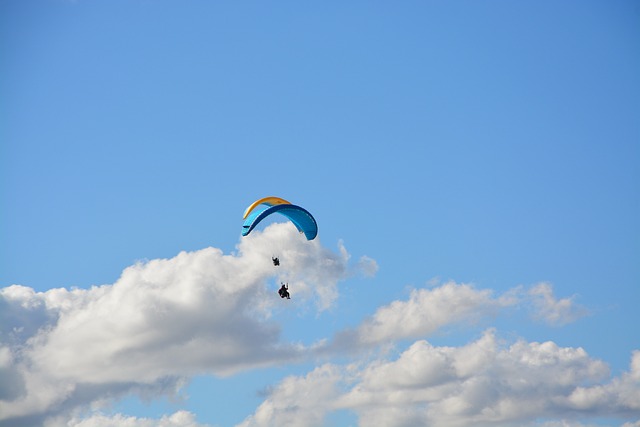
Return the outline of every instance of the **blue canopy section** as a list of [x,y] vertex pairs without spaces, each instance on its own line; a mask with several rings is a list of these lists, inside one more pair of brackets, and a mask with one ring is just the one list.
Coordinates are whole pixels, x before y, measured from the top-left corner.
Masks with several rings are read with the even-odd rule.
[[269,206],[261,210],[252,212],[243,223],[242,235],[246,236],[266,217],[274,213],[278,213],[286,217],[295,225],[299,232],[304,233],[308,240],[313,240],[317,235],[318,229],[317,224],[313,216],[306,210],[300,206],[289,204],[281,204],[279,205]]

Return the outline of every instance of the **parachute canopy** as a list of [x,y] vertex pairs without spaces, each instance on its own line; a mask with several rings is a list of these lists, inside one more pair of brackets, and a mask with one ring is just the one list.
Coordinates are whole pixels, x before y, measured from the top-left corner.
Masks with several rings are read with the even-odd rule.
[[244,212],[243,219],[246,219],[253,209],[262,204],[269,206],[272,206],[282,204],[291,204],[291,203],[281,198],[277,197],[270,196],[257,200],[250,205]]
[[[264,219],[274,213],[278,213],[289,219],[296,227],[300,233],[304,233],[308,240],[313,240],[317,235],[318,229],[317,224],[313,216],[305,209],[299,206],[291,204],[283,199],[272,197],[256,200],[245,212],[245,220],[243,224],[242,235],[246,236]],[[260,205],[266,205],[258,209],[254,209]]]

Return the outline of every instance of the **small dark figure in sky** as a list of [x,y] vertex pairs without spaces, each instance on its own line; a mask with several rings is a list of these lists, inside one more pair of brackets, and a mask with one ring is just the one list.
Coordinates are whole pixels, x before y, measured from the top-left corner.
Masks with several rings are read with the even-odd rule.
[[288,284],[289,283],[285,284],[281,282],[281,286],[282,285],[278,292],[281,298],[285,298],[290,299],[290,295],[288,291]]
[[279,266],[280,264],[279,258],[275,257],[272,257],[272,259],[274,266]]

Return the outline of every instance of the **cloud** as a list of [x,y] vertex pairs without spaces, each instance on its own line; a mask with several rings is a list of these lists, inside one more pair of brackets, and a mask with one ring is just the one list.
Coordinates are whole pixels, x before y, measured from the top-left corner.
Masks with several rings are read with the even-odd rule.
[[[300,237],[289,224],[273,224],[262,232],[254,232],[239,243],[236,254],[226,255],[214,248],[182,253],[171,259],[159,259],[139,263],[126,269],[115,283],[86,289],[54,289],[41,293],[24,286],[14,285],[0,290],[0,303],[3,309],[0,340],[0,425],[36,425],[47,417],[70,412],[74,409],[101,399],[115,398],[126,393],[176,393],[188,377],[202,373],[229,375],[239,371],[289,362],[303,356],[305,350],[301,345],[282,342],[278,324],[269,319],[276,304],[281,303],[275,292],[278,280],[295,282],[290,291],[299,304],[315,304],[318,310],[329,309],[337,296],[337,282],[352,274],[347,251],[341,246],[339,255],[322,247],[318,241],[308,242]],[[281,266],[274,270],[270,256],[275,252],[280,256]]]
[[508,292],[504,295],[496,298],[490,289],[477,289],[469,284],[460,284],[450,281],[434,288],[412,289],[407,301],[395,301],[388,305],[381,307],[357,328],[339,333],[329,347],[335,349],[353,349],[365,348],[395,341],[428,336],[438,330],[449,325],[464,322],[476,322],[484,318],[494,316],[503,308],[516,304],[518,300],[514,292]]
[[358,413],[359,425],[382,425],[392,427],[423,425],[442,426],[498,426],[535,425],[537,420],[554,419],[563,421],[546,422],[541,425],[580,426],[580,417],[617,417],[640,413],[639,401],[640,385],[636,378],[639,352],[634,353],[630,371],[610,380],[607,364],[590,356],[581,348],[561,347],[553,342],[530,342],[519,340],[509,345],[502,344],[493,330],[487,330],[479,339],[461,347],[437,347],[424,340],[415,341],[394,360],[376,359],[361,366],[327,364],[304,376],[286,378],[241,426],[252,427],[287,424],[293,414],[307,426],[320,426],[331,411],[348,410]]
[[[481,324],[507,310],[524,306],[532,310],[533,316],[555,326],[577,320],[587,312],[570,298],[556,298],[550,284],[540,283],[527,289],[518,286],[498,296],[491,290],[452,281],[410,291],[408,298],[383,305],[357,326],[308,347],[282,340],[280,327],[271,314],[283,304],[275,292],[280,281],[290,282],[292,297],[299,307],[314,306],[319,312],[330,309],[338,297],[338,282],[357,275],[372,276],[378,269],[376,261],[365,256],[354,263],[341,241],[337,253],[322,247],[319,240],[305,241],[290,224],[274,224],[241,240],[234,254],[227,255],[215,248],[180,254],[172,258],[140,262],[124,270],[116,283],[84,289],[53,289],[41,293],[17,284],[0,290],[0,426],[50,426],[64,424],[73,427],[112,426],[200,426],[190,412],[180,412],[158,419],[96,414],[78,419],[83,410],[97,408],[128,393],[146,396],[177,395],[190,377],[201,374],[226,375],[253,369],[348,354],[395,345],[406,346],[393,361],[375,352],[359,362],[342,365],[327,363],[302,376],[292,376],[275,385],[263,403],[240,425],[247,427],[271,425],[321,426],[328,414],[344,410],[356,413],[362,425],[487,425],[500,426],[530,424],[543,417],[577,427],[579,414],[636,415],[640,414],[640,352],[633,353],[629,371],[611,380],[605,363],[591,358],[582,348],[563,348],[550,341],[541,343],[519,340],[505,347],[491,328],[475,341],[459,347],[434,347],[426,338],[451,325]],[[275,269],[271,262],[272,255],[278,255],[282,264]]]
[[601,412],[623,413],[628,412],[640,414],[640,351],[634,351],[631,359],[630,370],[624,373],[607,384],[599,384],[588,386],[582,386],[578,387],[566,398],[566,404],[578,410],[595,410]]
[[[391,426],[416,425],[478,425],[483,423],[524,421],[541,416],[554,396],[565,394],[577,384],[602,379],[608,372],[606,366],[601,362],[590,359],[582,349],[560,348],[551,342],[541,343],[530,343],[519,341],[507,348],[500,348],[493,331],[488,331],[478,340],[461,347],[435,347],[425,341],[417,341],[394,361],[375,364],[364,369],[359,387],[346,394],[343,399],[345,405],[355,407],[360,416],[363,424],[386,417],[382,424]],[[405,414],[400,418],[388,417],[388,414]],[[385,403],[387,396],[394,396],[390,402]]]
[[358,270],[367,277],[374,277],[377,272],[379,268],[377,262],[373,259],[367,256],[362,256],[358,262]]
[[[375,358],[362,364],[335,365],[327,364],[302,377],[290,377],[274,388],[273,392],[241,426],[287,425],[293,415],[306,426],[321,426],[328,414],[341,409],[358,413],[361,425],[409,426],[420,425],[449,426],[511,426],[515,425],[582,426],[579,417],[621,417],[640,414],[640,350],[633,353],[629,372],[609,380],[609,368],[604,362],[590,357],[583,348],[561,347],[553,342],[528,342],[521,339],[507,346],[498,339],[494,330],[490,328],[477,340],[461,347],[437,347],[423,339],[416,340],[394,360]],[[532,308],[535,316],[547,315],[553,325],[575,320],[585,311],[568,299],[557,299],[548,283],[537,284],[527,290],[519,286],[497,297],[489,290],[451,281],[431,288],[412,290],[407,300],[393,302],[380,308],[356,328],[338,333],[321,351],[355,351],[410,339],[423,338],[449,325],[476,322],[498,315],[501,310],[522,305]]]
[[478,290],[470,285],[449,282],[433,289],[413,289],[407,301],[397,301],[380,309],[358,329],[358,334],[360,341],[379,342],[427,335],[446,325],[467,320],[473,321],[478,318],[495,314],[498,308],[512,303],[509,299],[494,299],[490,290]]
[[543,282],[536,285],[528,291],[534,311],[534,317],[550,325],[561,326],[575,321],[589,314],[587,309],[574,303],[574,297],[559,299],[554,298],[552,286],[548,283]]
[[[116,426],[129,427],[212,427],[206,424],[201,424],[196,421],[195,415],[187,411],[178,411],[169,416],[165,416],[159,419],[139,418],[126,416],[119,414],[112,416],[107,416],[99,414],[83,419],[78,419],[74,418],[64,424],[68,427],[112,427]],[[55,427],[55,420],[44,427]]]
[[554,326],[563,325],[577,320],[587,314],[587,310],[573,302],[573,298],[557,299],[554,295],[552,286],[547,283],[539,283],[526,290],[520,286],[511,289],[499,296],[495,296],[491,289],[479,289],[473,285],[449,281],[442,284],[432,283],[430,288],[412,289],[408,300],[399,300],[378,308],[374,314],[365,320],[357,328],[339,332],[326,349],[352,351],[406,339],[427,338],[440,329],[456,324],[472,324],[499,315],[503,310],[523,303],[531,309],[532,316]]
[[323,421],[326,414],[335,409],[335,397],[339,392],[338,386],[341,381],[343,373],[339,368],[326,364],[315,369],[304,377],[291,376],[284,379],[271,393],[270,397],[250,416],[241,423],[238,427],[279,426],[293,425],[302,427],[323,425]]

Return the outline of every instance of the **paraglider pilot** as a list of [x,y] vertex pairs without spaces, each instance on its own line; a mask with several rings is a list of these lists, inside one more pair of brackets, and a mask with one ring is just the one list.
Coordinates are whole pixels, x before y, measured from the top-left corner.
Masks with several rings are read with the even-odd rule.
[[274,265],[275,266],[279,266],[280,264],[279,258],[275,257],[272,257],[272,261]]
[[281,298],[285,298],[290,299],[290,295],[288,291],[288,282],[285,286],[285,284],[281,282],[281,286],[282,285],[278,292]]

